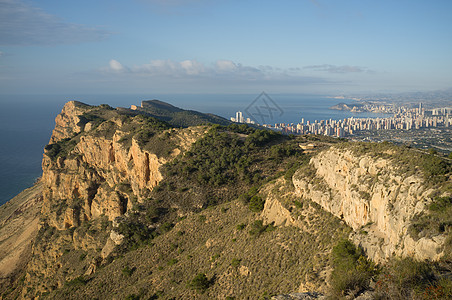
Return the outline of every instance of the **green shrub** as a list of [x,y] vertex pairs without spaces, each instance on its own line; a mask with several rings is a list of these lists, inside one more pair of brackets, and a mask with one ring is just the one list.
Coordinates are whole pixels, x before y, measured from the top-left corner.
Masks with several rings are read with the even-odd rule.
[[258,129],[253,132],[249,134],[244,144],[248,147],[262,146],[263,145],[280,137],[281,137],[281,134],[275,132],[270,130],[264,130]]
[[301,166],[309,164],[310,156],[306,155],[302,155],[304,156],[299,156],[296,162],[289,168],[287,170],[284,175],[284,177],[288,182],[292,182],[292,178],[294,174]]
[[263,221],[261,220],[257,220],[251,224],[251,229],[249,232],[250,235],[258,237],[259,236],[264,232],[273,230],[276,228],[271,224],[267,225],[263,225]]
[[443,182],[447,179],[446,175],[452,173],[452,167],[450,162],[447,162],[443,159],[434,155],[425,155],[421,161],[421,167],[423,168],[426,181],[428,181],[434,184]]
[[279,144],[272,146],[270,149],[270,154],[273,158],[278,159],[288,157],[296,153],[297,150],[296,145],[288,144]]
[[265,200],[261,199],[263,198],[257,195],[255,195],[250,199],[249,204],[249,209],[254,212],[259,212],[263,210],[265,202]]
[[130,294],[124,299],[127,300],[139,300],[140,298],[140,296],[135,294]]
[[211,257],[211,261],[213,262],[217,260],[220,256],[220,254],[216,253],[218,254],[216,254],[212,256]]
[[435,199],[434,200],[429,206],[429,210],[433,212],[440,212],[450,208],[452,205],[452,197],[439,197]]
[[378,270],[373,262],[367,259],[361,249],[358,248],[348,240],[345,239],[338,242],[338,244],[333,248],[331,256],[332,257],[333,271],[331,275],[332,294],[336,297],[343,295],[356,295],[361,291],[368,288],[371,278],[378,273]]
[[247,192],[240,195],[239,198],[244,205],[248,205],[252,197],[256,195],[258,192],[258,187],[254,186],[253,185]]
[[431,237],[436,235],[445,233],[449,232],[449,235],[451,235],[452,223],[452,197],[449,196],[445,197],[436,197],[430,204],[428,208],[428,212],[424,212],[414,217],[410,226],[407,232],[416,240],[422,237]]
[[146,223],[142,222],[139,218],[131,214],[128,219],[123,220],[119,225],[116,231],[124,236],[124,240],[121,246],[124,250],[127,249],[135,249],[140,246],[147,244],[156,236],[158,235],[155,229],[149,228],[146,225]]
[[[386,265],[384,271],[377,277],[376,290],[379,296],[384,299],[449,299],[451,298],[431,297],[440,289],[437,289],[442,283],[445,287],[448,284],[444,282],[440,283],[436,279],[433,272],[432,265],[426,262],[419,262],[409,257],[408,258],[398,259],[400,258],[393,259]],[[451,296],[450,291],[445,291]]]
[[275,227],[273,222],[269,224],[266,226],[266,227],[265,231],[268,232],[274,231],[276,229],[276,225]]
[[148,222],[153,223],[157,222],[166,212],[165,208],[159,207],[155,204],[153,204],[147,208],[145,212],[145,217]]
[[244,223],[240,223],[242,224],[238,224],[236,227],[236,229],[240,231],[244,229],[246,226],[246,224]]
[[163,223],[160,227],[160,230],[164,233],[165,233],[171,230],[174,226],[174,224],[169,222],[167,222]]
[[80,253],[79,260],[82,261],[86,258],[87,254],[88,253],[82,253],[81,255]]
[[79,276],[70,281],[67,281],[65,284],[66,287],[73,287],[75,288],[86,285],[86,283],[89,281],[83,277],[85,276]]
[[294,201],[293,202],[295,206],[301,209],[303,208],[303,203],[299,201],[296,200]]
[[44,147],[46,155],[53,160],[56,160],[56,158],[61,157],[66,157],[74,148],[77,143],[77,141],[73,139],[69,138],[65,138],[53,144],[49,144]]
[[188,284],[190,288],[202,293],[206,291],[209,287],[210,286],[210,282],[207,277],[206,274],[202,273],[198,273],[190,282],[189,284]]
[[128,266],[125,267],[121,270],[123,271],[121,271],[124,276],[129,277],[131,276],[136,269],[135,267],[131,268]]
[[241,260],[237,258],[233,258],[231,262],[231,266],[235,268],[236,268],[240,265],[241,261]]

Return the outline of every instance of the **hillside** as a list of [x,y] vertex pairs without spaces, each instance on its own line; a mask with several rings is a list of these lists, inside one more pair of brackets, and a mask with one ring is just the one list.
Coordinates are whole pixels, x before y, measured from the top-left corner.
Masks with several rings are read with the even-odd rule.
[[132,106],[133,109],[142,112],[144,112],[148,115],[167,122],[173,126],[178,127],[184,127],[202,125],[209,124],[214,124],[227,125],[231,123],[230,121],[218,116],[211,114],[206,114],[195,111],[189,110],[185,110],[174,106],[168,103],[158,100],[147,100],[141,102],[141,107]]
[[[370,144],[350,143],[322,136],[289,136],[236,124],[222,125],[191,119],[194,126],[180,126],[177,114],[185,111],[160,101],[143,102],[141,108],[123,109],[106,105],[94,106],[72,101],[67,103],[59,116],[49,144],[45,148],[42,165],[44,173],[38,185],[0,210],[0,224],[12,224],[11,211],[39,217],[39,227],[28,226],[33,234],[28,234],[22,243],[31,245],[28,254],[21,256],[17,265],[5,278],[0,293],[4,299],[41,297],[56,299],[269,299],[274,295],[301,292],[321,293],[336,298],[352,298],[361,294],[380,299],[410,299],[433,295],[440,300],[451,296],[452,195],[451,164],[440,157],[389,144]],[[2,227],[0,233],[11,232],[10,240],[21,234]],[[6,255],[0,256],[0,267],[12,250],[5,247]]]
[[38,183],[34,186],[25,190],[5,204],[0,207],[0,285],[5,286],[11,285],[15,281],[21,276],[31,253],[32,240],[36,235],[38,231],[39,217],[42,199],[41,193],[42,187],[42,183]]
[[364,104],[362,103],[347,104],[345,103],[340,103],[330,107],[330,109],[336,110],[356,112],[363,112],[363,108]]

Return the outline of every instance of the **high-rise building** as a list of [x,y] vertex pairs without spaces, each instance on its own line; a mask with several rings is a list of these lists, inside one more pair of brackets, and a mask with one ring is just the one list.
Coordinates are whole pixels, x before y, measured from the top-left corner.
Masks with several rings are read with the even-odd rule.
[[243,115],[241,111],[237,111],[239,112],[236,112],[236,122],[240,123],[244,123]]

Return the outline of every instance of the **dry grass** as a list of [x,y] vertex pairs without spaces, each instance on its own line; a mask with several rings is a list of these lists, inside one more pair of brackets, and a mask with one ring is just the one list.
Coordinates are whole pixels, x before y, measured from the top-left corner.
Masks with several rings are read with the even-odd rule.
[[[237,200],[223,205],[207,209],[198,214],[194,214],[179,222],[171,231],[154,239],[152,245],[139,248],[115,259],[112,263],[99,270],[74,292],[68,286],[52,294],[52,298],[82,299],[89,298],[125,298],[131,295],[139,296],[144,299],[155,297],[185,299],[224,299],[229,296],[239,299],[258,299],[264,295],[293,292],[298,290],[301,283],[308,278],[317,285],[324,284],[325,272],[329,267],[329,252],[337,239],[346,235],[349,231],[334,218],[309,206],[311,222],[304,230],[293,227],[279,227],[271,231],[265,231],[258,235],[250,235],[251,224],[260,217]],[[206,274],[211,285],[202,293],[189,287],[191,280],[201,273]],[[129,276],[125,276],[123,270],[133,270]]]

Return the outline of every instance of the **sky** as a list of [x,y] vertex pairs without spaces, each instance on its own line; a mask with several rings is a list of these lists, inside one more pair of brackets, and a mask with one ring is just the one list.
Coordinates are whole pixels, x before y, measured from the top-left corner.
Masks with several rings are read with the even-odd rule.
[[229,94],[246,93],[257,94],[262,91],[273,93],[329,94],[424,91],[452,88],[452,0],[372,0],[283,0],[279,1],[255,0],[88,0],[71,1],[51,0],[0,0],[0,94],[116,94],[159,93]]

